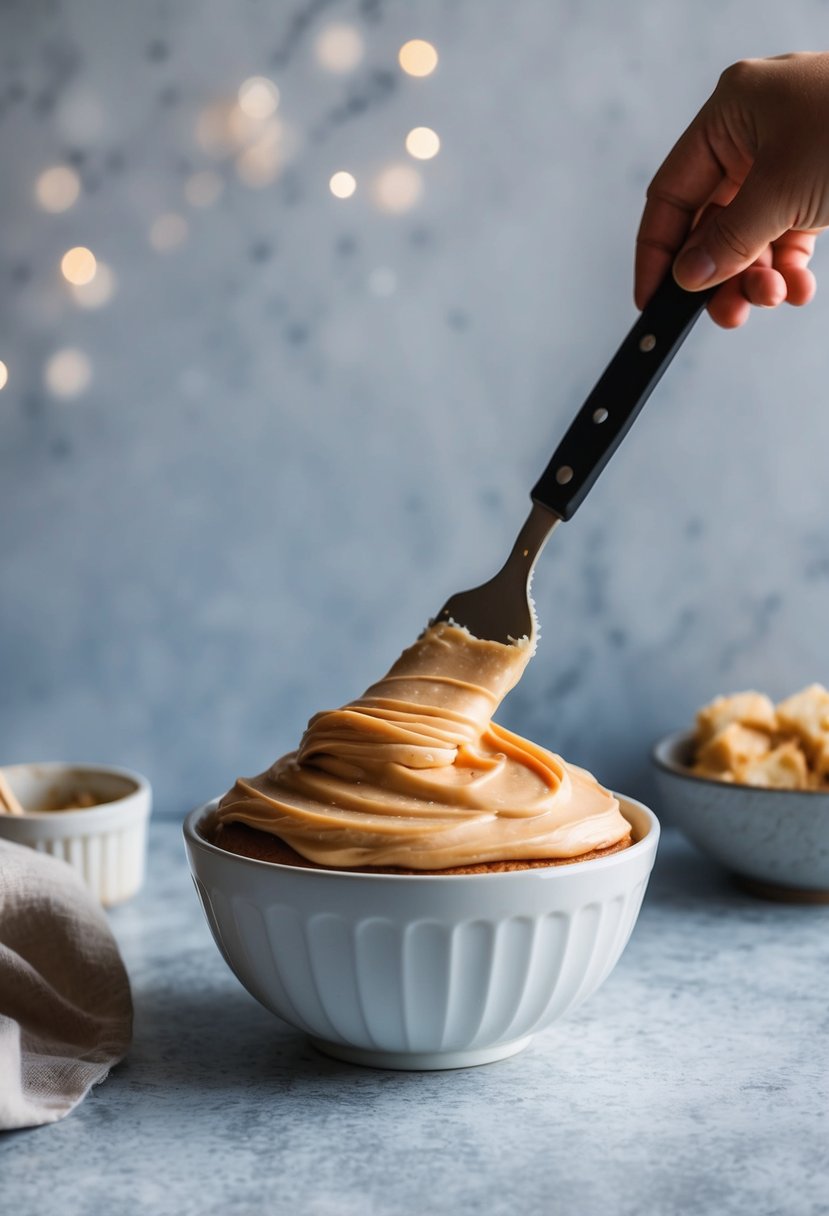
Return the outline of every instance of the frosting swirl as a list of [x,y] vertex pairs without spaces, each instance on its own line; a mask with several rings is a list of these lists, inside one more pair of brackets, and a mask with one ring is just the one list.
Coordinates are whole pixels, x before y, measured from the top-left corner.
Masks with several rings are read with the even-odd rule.
[[492,861],[571,858],[621,842],[631,831],[614,796],[598,784],[589,773],[492,722],[492,715],[508,691],[518,682],[533,652],[529,642],[509,645],[474,638],[465,630],[443,622],[432,625],[397,661],[386,676],[358,699],[337,710],[320,712],[311,719],[299,747],[256,778],[239,779],[217,808],[218,823],[239,822],[276,835],[306,859],[333,868],[369,866],[432,870]]

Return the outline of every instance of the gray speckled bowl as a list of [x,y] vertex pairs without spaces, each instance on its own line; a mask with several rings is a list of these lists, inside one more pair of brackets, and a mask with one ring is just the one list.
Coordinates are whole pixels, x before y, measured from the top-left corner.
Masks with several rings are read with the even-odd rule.
[[657,744],[652,753],[659,795],[668,817],[700,850],[724,866],[753,892],[774,898],[805,902],[829,902],[829,793],[767,789],[729,784],[696,776],[688,770],[693,732],[684,730],[666,737]]

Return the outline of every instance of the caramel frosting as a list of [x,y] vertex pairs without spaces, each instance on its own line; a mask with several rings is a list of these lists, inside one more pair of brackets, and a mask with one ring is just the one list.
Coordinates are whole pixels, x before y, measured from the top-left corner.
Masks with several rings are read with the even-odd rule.
[[299,747],[256,778],[239,779],[217,808],[218,823],[240,822],[279,837],[306,859],[334,869],[369,866],[430,870],[494,861],[571,858],[622,842],[631,831],[615,797],[599,785],[589,773],[492,722],[492,715],[508,691],[518,682],[533,652],[529,641],[508,645],[474,638],[463,628],[442,622],[432,625],[397,661],[386,676],[355,702],[313,716]]

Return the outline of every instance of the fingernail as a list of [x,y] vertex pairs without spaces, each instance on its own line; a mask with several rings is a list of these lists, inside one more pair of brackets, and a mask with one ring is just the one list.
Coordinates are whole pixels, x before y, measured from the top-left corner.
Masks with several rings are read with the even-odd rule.
[[675,263],[674,271],[675,276],[682,286],[692,290],[703,287],[716,273],[716,265],[708,253],[701,247],[695,247],[686,250],[680,254]]

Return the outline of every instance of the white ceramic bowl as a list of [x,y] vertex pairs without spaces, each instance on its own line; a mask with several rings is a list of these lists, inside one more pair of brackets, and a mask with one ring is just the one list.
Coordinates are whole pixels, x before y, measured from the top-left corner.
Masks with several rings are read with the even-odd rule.
[[[151,790],[146,778],[129,770],[107,766],[51,762],[10,765],[3,770],[11,788],[27,812],[23,815],[0,814],[0,836],[62,859],[79,871],[89,889],[106,907],[121,903],[139,891],[144,881],[148,819],[151,811]],[[97,802],[89,808],[56,811],[39,809],[61,801],[74,790],[87,791]]]
[[681,731],[662,739],[653,750],[657,786],[666,819],[673,823],[703,852],[724,866],[756,893],[776,898],[820,902],[829,901],[829,793],[759,788],[716,781],[694,775],[689,769],[693,731]]
[[350,1062],[402,1069],[451,1068],[488,1062],[511,1055],[527,1045],[532,1034],[567,1014],[599,987],[620,957],[637,917],[656,852],[660,826],[650,809],[626,798],[621,809],[633,826],[636,842],[625,851],[571,865],[512,872],[468,875],[383,875],[307,869],[257,861],[226,852],[207,841],[202,832],[215,801],[190,813],[184,826],[187,853],[196,888],[216,943],[239,980],[263,1005],[309,1036],[322,1051]]

